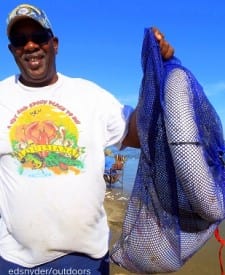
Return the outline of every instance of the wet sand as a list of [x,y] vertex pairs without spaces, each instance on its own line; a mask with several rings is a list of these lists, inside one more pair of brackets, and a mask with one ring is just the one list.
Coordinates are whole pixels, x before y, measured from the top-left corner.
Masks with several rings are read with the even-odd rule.
[[[168,274],[179,275],[221,275],[218,254],[219,249],[220,245],[213,236],[205,245],[202,249],[193,256],[179,271]],[[117,187],[112,188],[108,188],[106,192],[105,202],[105,206],[108,217],[108,221],[111,231],[112,236],[110,248],[114,242],[119,238],[126,208],[128,195],[125,192],[124,193],[119,183]],[[110,275],[117,275],[134,274],[114,264],[111,264],[110,271]],[[220,232],[223,238],[225,238],[225,226],[223,222]],[[224,269],[225,267],[225,247],[224,249]]]

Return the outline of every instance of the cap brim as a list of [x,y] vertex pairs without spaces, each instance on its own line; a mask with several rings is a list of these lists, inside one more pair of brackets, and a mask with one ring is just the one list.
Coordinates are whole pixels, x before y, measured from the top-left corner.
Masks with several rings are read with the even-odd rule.
[[25,15],[19,15],[21,16],[17,16],[11,20],[7,27],[7,36],[9,37],[11,30],[13,26],[16,23],[20,21],[25,19],[29,19],[32,20],[38,24],[42,27],[44,28],[46,28],[42,26],[39,21],[38,21],[34,19],[29,16]]

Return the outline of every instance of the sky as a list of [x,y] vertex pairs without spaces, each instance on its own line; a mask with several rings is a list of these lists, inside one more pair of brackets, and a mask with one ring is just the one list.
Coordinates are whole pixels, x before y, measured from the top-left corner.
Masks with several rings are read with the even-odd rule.
[[142,75],[141,64],[141,50],[144,34],[144,29],[156,25],[164,34],[167,40],[175,49],[175,55],[181,60],[183,65],[190,69],[203,87],[209,99],[217,111],[225,128],[225,0],[169,0],[154,1],[150,0],[70,0],[61,1],[55,0],[20,1],[12,0],[8,1],[2,0],[0,10],[0,59],[1,63],[0,72],[0,80],[19,71],[8,49],[8,40],[6,36],[6,18],[9,12],[17,5],[23,3],[33,4],[45,10],[51,22],[54,34],[59,38],[59,51],[57,57],[57,71],[72,77],[80,77],[92,80],[115,95],[123,103],[135,106],[137,102]]

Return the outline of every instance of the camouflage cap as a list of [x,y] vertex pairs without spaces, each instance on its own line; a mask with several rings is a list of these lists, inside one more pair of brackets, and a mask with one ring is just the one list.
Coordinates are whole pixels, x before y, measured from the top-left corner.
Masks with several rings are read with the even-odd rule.
[[20,5],[19,5],[10,12],[7,19],[7,35],[9,36],[12,26],[18,21],[22,19],[28,18],[32,19],[41,25],[43,28],[52,30],[51,24],[44,11],[32,5],[28,4],[22,4]]

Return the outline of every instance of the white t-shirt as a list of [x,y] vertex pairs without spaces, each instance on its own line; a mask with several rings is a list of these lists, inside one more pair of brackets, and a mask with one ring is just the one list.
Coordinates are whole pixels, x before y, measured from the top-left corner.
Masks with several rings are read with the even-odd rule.
[[59,79],[55,84],[40,88],[33,88],[22,85],[14,75],[0,82],[0,217],[0,257],[26,267],[36,266],[72,252],[79,252],[87,254],[94,258],[103,257],[108,250],[109,232],[106,215],[103,205],[105,194],[105,183],[103,178],[104,164],[104,147],[122,142],[126,132],[128,119],[131,109],[127,109],[122,105],[109,93],[90,81],[77,78],[70,78],[58,73]]

